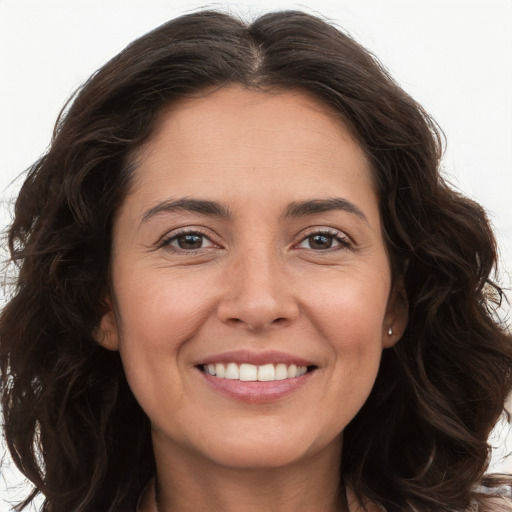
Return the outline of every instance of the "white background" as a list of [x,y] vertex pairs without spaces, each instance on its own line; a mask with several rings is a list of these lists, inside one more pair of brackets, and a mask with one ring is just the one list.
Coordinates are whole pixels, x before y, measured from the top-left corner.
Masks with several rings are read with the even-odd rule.
[[[0,0],[0,202],[0,228],[9,222],[8,203],[21,184],[16,177],[46,150],[57,115],[66,99],[94,71],[133,39],[175,16],[204,7],[228,10],[249,18],[270,10],[295,8],[321,14],[334,21],[379,57],[402,86],[432,114],[445,132],[448,142],[444,163],[445,174],[453,184],[485,206],[495,227],[501,247],[502,270],[499,277],[505,286],[509,286],[512,261],[512,0],[318,0],[301,3],[275,0],[202,3],[196,2],[145,0]],[[2,500],[19,496],[19,482],[4,460],[0,482],[0,512],[11,510]],[[512,471],[512,463],[503,459],[505,436],[493,439],[493,444],[503,446],[494,454],[493,469]]]

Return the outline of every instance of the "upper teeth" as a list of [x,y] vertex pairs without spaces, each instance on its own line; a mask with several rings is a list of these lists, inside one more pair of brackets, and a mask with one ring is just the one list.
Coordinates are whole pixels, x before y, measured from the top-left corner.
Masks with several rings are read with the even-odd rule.
[[245,381],[271,381],[288,379],[298,377],[307,373],[307,366],[297,366],[294,364],[289,365],[283,364],[267,364],[258,366],[245,363],[239,365],[233,362],[225,364],[220,363],[204,365],[204,371],[211,375],[221,378]]

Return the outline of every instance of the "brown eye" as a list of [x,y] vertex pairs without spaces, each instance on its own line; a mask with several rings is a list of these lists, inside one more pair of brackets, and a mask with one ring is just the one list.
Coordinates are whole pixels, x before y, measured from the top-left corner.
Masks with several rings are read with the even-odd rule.
[[196,234],[188,234],[180,236],[176,239],[177,244],[180,249],[198,249],[202,247],[203,241],[203,236]]
[[170,250],[193,251],[213,247],[215,244],[205,235],[199,232],[183,232],[171,237],[163,243],[164,247]]
[[335,249],[349,248],[351,247],[351,243],[347,237],[341,232],[337,231],[333,233],[329,232],[319,232],[313,233],[304,238],[298,245],[298,248],[319,251],[326,251],[330,249],[337,250]]
[[321,249],[319,250],[331,248],[333,244],[333,238],[331,235],[321,234],[317,234],[306,238],[309,242],[309,247],[312,249]]

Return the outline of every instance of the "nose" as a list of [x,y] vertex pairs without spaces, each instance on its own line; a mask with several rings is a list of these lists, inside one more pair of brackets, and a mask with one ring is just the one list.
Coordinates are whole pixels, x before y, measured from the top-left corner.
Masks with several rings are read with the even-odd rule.
[[255,332],[288,325],[298,317],[299,307],[294,297],[292,280],[283,269],[284,263],[274,256],[254,251],[241,256],[227,269],[223,288],[224,292],[218,306],[218,317],[222,322]]

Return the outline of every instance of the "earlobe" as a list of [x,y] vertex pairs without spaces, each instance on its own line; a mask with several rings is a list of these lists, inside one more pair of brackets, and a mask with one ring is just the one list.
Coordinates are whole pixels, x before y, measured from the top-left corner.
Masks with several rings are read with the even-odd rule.
[[94,335],[97,343],[108,350],[115,351],[119,350],[118,328],[115,314],[112,305],[112,301],[108,297],[105,301],[106,310],[102,316],[98,327]]
[[394,286],[389,299],[387,312],[383,328],[383,348],[389,348],[395,345],[401,338],[404,332],[408,322],[408,301],[406,296],[404,287],[401,281]]

